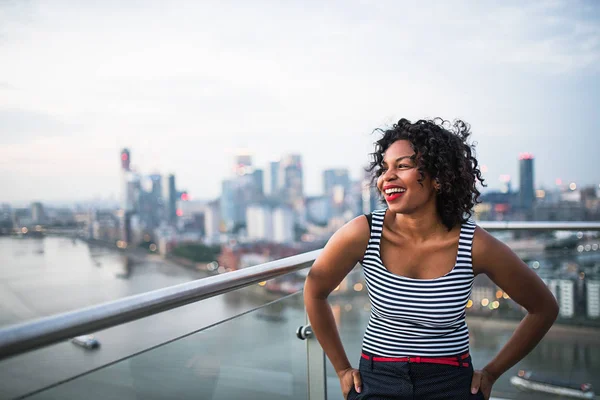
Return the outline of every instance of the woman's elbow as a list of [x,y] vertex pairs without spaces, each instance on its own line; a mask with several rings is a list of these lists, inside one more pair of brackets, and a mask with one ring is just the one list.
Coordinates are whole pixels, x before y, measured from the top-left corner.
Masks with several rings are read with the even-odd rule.
[[319,278],[315,277],[311,270],[308,275],[305,281],[304,288],[304,297],[305,303],[314,300],[318,300],[327,299],[329,292],[325,289],[319,283]]

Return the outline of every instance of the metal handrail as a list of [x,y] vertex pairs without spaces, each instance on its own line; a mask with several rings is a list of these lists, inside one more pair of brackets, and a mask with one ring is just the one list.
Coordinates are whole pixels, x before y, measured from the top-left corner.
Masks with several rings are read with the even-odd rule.
[[574,231],[600,231],[600,221],[586,222],[582,221],[578,222],[564,221],[523,221],[477,221],[477,225],[484,229],[492,231],[497,230],[517,230],[540,231],[553,231],[557,230]]
[[0,360],[12,356],[69,339],[75,336],[89,333],[119,325],[231,291],[279,276],[310,267],[321,250],[317,250],[273,261],[225,274],[205,278],[124,298],[114,301],[44,318],[31,322],[16,325],[0,330]]

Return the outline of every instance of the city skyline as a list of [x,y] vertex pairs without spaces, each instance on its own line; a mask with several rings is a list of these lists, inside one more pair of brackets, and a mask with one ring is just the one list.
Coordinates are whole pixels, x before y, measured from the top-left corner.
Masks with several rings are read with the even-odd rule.
[[[230,159],[229,172],[224,174],[219,184],[219,193],[213,197],[200,197],[189,191],[184,191],[190,200],[213,201],[221,198],[223,182],[228,181],[237,175],[235,160],[240,153],[250,157],[252,170],[262,170],[263,185],[269,188],[270,175],[267,171],[273,162],[279,163],[281,159],[291,155],[287,154],[274,158],[265,165],[258,165],[254,162],[253,153],[246,148],[236,150]],[[50,204],[69,205],[98,201],[119,203],[119,207],[123,200],[123,190],[119,185],[122,179],[118,177],[115,187],[115,191],[105,196],[90,197],[78,199],[60,199],[48,200],[37,198],[19,200],[11,202],[0,199],[0,203],[5,203],[20,207],[28,207],[31,203],[38,202]],[[178,175],[174,173],[154,170],[150,171],[144,171],[137,168],[135,163],[131,163],[133,152],[133,161],[136,156],[134,149],[123,148],[119,154],[120,159],[115,161],[115,165],[119,163],[119,169],[123,170],[125,164],[129,168],[143,180],[151,181],[156,176],[167,178]],[[342,166],[340,167],[329,168],[319,171],[321,179],[320,185],[315,192],[303,194],[307,197],[311,197],[327,195],[325,175],[334,171],[347,171],[349,179],[353,182],[362,182],[366,174],[370,174],[363,167],[360,171],[361,176],[356,176],[351,173],[352,169],[348,167]],[[496,192],[506,190],[507,183],[511,183],[511,193],[520,193],[520,182],[519,175],[523,172],[518,170],[515,177],[506,174],[499,177],[500,185],[489,185],[489,180],[487,187],[479,188],[484,193],[493,191]],[[592,187],[600,189],[600,183],[583,184],[579,181],[566,181],[561,179],[546,186],[537,183],[536,172],[532,174],[534,189],[542,188],[546,190],[561,189],[565,190],[575,183],[575,188],[580,189],[586,187]],[[520,153],[515,161],[520,164],[525,159],[529,161],[537,161],[534,155],[530,153]],[[123,160],[123,151],[127,152],[127,159]],[[486,170],[487,166],[480,164],[482,171]],[[302,158],[302,154],[294,153]],[[302,168],[306,168],[303,163]]]
[[370,133],[403,117],[413,120],[440,116],[448,119],[463,118],[471,124],[479,162],[488,168],[484,176],[491,189],[501,187],[500,175],[510,175],[518,188],[518,153],[531,152],[536,158],[535,187],[552,187],[556,178],[583,186],[600,184],[594,162],[600,143],[595,109],[600,99],[600,4],[583,0],[522,3],[431,2],[429,7],[396,2],[374,6],[358,2],[315,6],[302,3],[273,4],[261,1],[248,5],[145,2],[143,7],[133,4],[102,3],[73,5],[70,1],[0,3],[0,59],[0,182],[3,202],[58,201],[119,197],[119,169],[114,157],[124,146],[134,151],[133,166],[145,173],[176,174],[179,184],[196,198],[209,199],[219,196],[221,181],[226,178],[236,148],[251,148],[256,165],[266,169],[269,161],[284,154],[297,153],[303,155],[305,193],[312,196],[322,191],[322,170],[347,167],[353,179],[359,179],[377,136]]

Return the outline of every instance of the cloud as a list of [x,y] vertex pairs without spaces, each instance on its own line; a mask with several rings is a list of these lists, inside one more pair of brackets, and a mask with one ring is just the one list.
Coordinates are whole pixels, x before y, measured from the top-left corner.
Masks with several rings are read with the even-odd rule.
[[27,142],[34,138],[43,137],[69,135],[73,133],[76,128],[74,124],[64,122],[57,118],[42,112],[20,109],[5,109],[0,108],[0,127],[2,127],[2,133],[0,137],[0,144],[22,143]]

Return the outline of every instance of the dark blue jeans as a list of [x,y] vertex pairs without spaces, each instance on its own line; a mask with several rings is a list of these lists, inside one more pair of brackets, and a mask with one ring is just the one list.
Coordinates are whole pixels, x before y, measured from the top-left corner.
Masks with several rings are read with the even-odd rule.
[[462,361],[467,362],[469,367],[438,364],[403,362],[384,362],[368,360],[361,357],[359,368],[362,380],[362,389],[360,395],[352,388],[348,394],[347,400],[363,399],[376,400],[382,399],[391,400],[435,400],[439,399],[450,400],[483,400],[484,396],[480,390],[476,395],[471,394],[471,385],[473,370],[470,356]]

